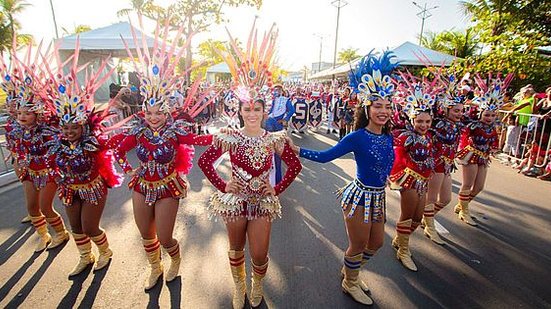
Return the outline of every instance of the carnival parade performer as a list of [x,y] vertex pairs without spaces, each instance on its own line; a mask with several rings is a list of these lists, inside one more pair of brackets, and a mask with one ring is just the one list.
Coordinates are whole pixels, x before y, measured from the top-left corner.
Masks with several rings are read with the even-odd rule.
[[[104,133],[103,121],[107,120],[109,108],[101,112],[95,111],[93,98],[96,91],[112,73],[111,71],[101,77],[101,73],[105,68],[108,62],[104,61],[95,73],[87,75],[82,89],[77,82],[79,52],[80,46],[78,41],[68,75],[63,75],[63,64],[59,63],[57,72],[43,68],[49,75],[50,82],[41,94],[53,114],[57,116],[61,130],[61,134],[56,134],[54,139],[46,143],[49,147],[47,156],[51,162],[50,166],[56,166],[59,176],[57,180],[59,190],[58,195],[64,206],[71,226],[72,234],[80,254],[80,260],[70,273],[69,277],[77,275],[86,269],[89,264],[94,264],[94,271],[102,269],[108,265],[113,253],[110,248],[105,231],[100,228],[100,221],[106,202],[108,188],[117,187],[122,183],[122,175],[117,174],[113,165],[114,161],[112,153],[107,147],[107,137]],[[97,246],[99,254],[97,260],[92,251],[91,240]]]
[[433,145],[431,137],[428,131],[431,127],[432,117],[432,109],[436,99],[438,78],[431,82],[417,79],[409,73],[400,73],[403,82],[399,84],[398,89],[400,96],[395,96],[395,103],[400,104],[402,108],[401,112],[405,113],[408,118],[405,129],[397,130],[395,134],[394,144],[395,158],[394,165],[390,176],[391,188],[400,191],[400,197],[401,212],[396,228],[397,233],[392,242],[393,247],[397,249],[397,257],[408,270],[417,271],[417,267],[411,257],[409,246],[410,235],[414,232],[421,222],[426,202],[426,196],[428,181],[434,168]]
[[482,92],[476,94],[473,103],[478,105],[479,114],[477,119],[467,124],[462,131],[458,151],[456,157],[457,164],[461,166],[463,179],[458,198],[458,203],[455,207],[455,211],[460,219],[470,225],[476,226],[477,224],[470,215],[469,203],[481,192],[484,186],[490,162],[490,154],[498,149],[498,145],[499,141],[495,126],[497,112],[503,104],[503,98],[508,86],[513,78],[512,74],[502,77],[501,75],[493,76],[490,74],[486,80],[479,76],[475,76],[475,82]]
[[[228,234],[229,246],[228,256],[235,287],[232,303],[234,308],[243,308],[247,289],[245,267],[245,255],[244,248],[248,238],[252,268],[252,280],[249,300],[252,307],[259,306],[263,298],[262,281],[267,272],[269,262],[268,255],[271,225],[272,220],[281,216],[281,205],[278,197],[291,183],[301,170],[300,162],[287,143],[285,131],[271,132],[262,129],[261,125],[265,111],[265,100],[260,92],[263,86],[271,87],[271,65],[277,34],[273,27],[264,36],[260,49],[252,48],[240,52],[234,39],[230,36],[230,41],[238,58],[228,53],[222,53],[233,77],[233,92],[239,100],[239,115],[242,126],[241,130],[230,130],[215,136],[213,146],[203,153],[198,164],[208,179],[219,191],[211,197],[208,208],[212,216],[220,216],[225,222]],[[278,153],[287,166],[286,174],[274,187],[269,183],[269,174],[272,167],[272,158],[274,153]],[[221,178],[214,167],[214,162],[226,152],[229,152],[232,172],[231,180],[226,181]],[[254,24],[247,46],[258,45],[251,40],[256,40],[256,32]]]
[[346,112],[346,107],[350,99],[351,90],[349,87],[345,87],[342,91],[340,95],[340,96],[335,104],[336,108],[336,117],[334,118],[338,119],[339,125],[339,140],[340,140],[347,134],[346,127],[346,118],[345,120]]
[[443,76],[439,77],[444,78],[445,90],[438,98],[437,104],[440,112],[433,122],[431,130],[433,141],[433,149],[435,161],[434,172],[428,183],[427,200],[422,221],[422,225],[424,225],[424,234],[436,243],[442,245],[444,242],[436,231],[434,218],[438,212],[451,202],[452,185],[451,174],[456,168],[454,163],[455,155],[459,142],[461,130],[461,118],[463,114],[463,107],[466,97],[461,92],[459,82],[453,74],[447,77]]
[[[173,112],[169,98],[170,94],[181,87],[181,76],[176,74],[175,67],[185,47],[176,52],[176,46],[181,34],[181,30],[171,44],[167,42],[168,24],[162,28],[157,24],[155,45],[151,54],[147,48],[142,49],[138,46],[147,46],[146,42],[138,42],[134,34],[134,42],[139,60],[133,64],[139,74],[141,82],[140,93],[143,97],[142,112],[135,116],[128,130],[112,140],[115,158],[126,173],[132,176],[128,186],[133,190],[132,195],[134,218],[141,235],[143,244],[151,269],[149,277],[145,280],[145,291],[154,287],[163,273],[163,266],[161,262],[161,245],[171,257],[171,263],[165,277],[168,283],[178,276],[181,258],[178,241],[172,237],[180,199],[186,197],[187,185],[182,175],[188,173],[191,167],[194,149],[189,145],[210,145],[212,141],[211,135],[197,136],[190,132],[193,128],[192,119],[211,101],[205,100],[207,93],[196,96],[200,80],[196,81],[188,91],[182,109]],[[134,169],[127,161],[126,153],[135,147],[140,166]],[[189,123],[179,118],[175,113],[184,114]],[[125,43],[129,57],[134,59],[126,41]]]
[[354,113],[356,108],[355,108],[358,103],[357,92],[353,91],[351,91],[349,98],[345,103],[343,106],[343,118],[345,130],[345,135],[351,133],[354,119]]
[[[17,120],[17,87],[15,82],[11,77],[11,75],[2,60],[0,60],[1,71],[3,78],[1,85],[2,89],[6,95],[5,107],[8,117],[5,125],[4,126],[6,143],[6,147],[9,152],[8,156],[5,158],[6,162],[10,161],[18,178],[19,168],[16,159],[17,156],[16,151],[16,139],[13,133],[21,131],[19,122]],[[26,215],[21,221],[21,223],[26,223],[31,222],[30,215]]]
[[344,255],[342,288],[344,292],[350,294],[354,300],[365,305],[369,305],[373,303],[372,299],[366,294],[369,290],[368,285],[363,281],[359,279],[360,270],[376,253],[378,249],[382,247],[384,239],[384,225],[386,218],[386,209],[385,186],[394,161],[393,140],[390,130],[390,121],[392,114],[392,107],[391,98],[394,92],[394,87],[390,75],[397,65],[391,62],[395,56],[390,52],[385,52],[379,58],[371,54],[364,57],[350,75],[350,86],[358,92],[359,100],[355,114],[354,131],[345,137],[336,146],[324,151],[317,151],[294,147],[301,157],[321,163],[329,162],[351,152],[354,153],[356,164],[356,179],[338,191],[349,243]]
[[[271,106],[268,112],[268,116],[265,122],[265,129],[270,132],[277,132],[286,129],[288,122],[295,112],[295,109],[290,99],[283,95],[283,87],[280,83],[273,87],[273,91],[272,95],[273,97]],[[281,158],[276,154],[274,157],[274,166],[275,174],[274,183],[280,182],[282,175]]]
[[[56,248],[69,239],[69,235],[59,214],[53,207],[53,201],[57,187],[55,181],[56,174],[54,168],[50,166],[46,156],[48,149],[46,143],[53,138],[52,134],[48,124],[51,120],[44,103],[39,94],[45,87],[46,81],[44,73],[39,70],[41,60],[48,59],[50,55],[39,57],[40,53],[35,51],[35,57],[31,57],[31,46],[29,46],[23,59],[16,58],[15,51],[12,56],[12,63],[13,69],[12,74],[3,74],[5,80],[13,81],[16,85],[17,119],[20,125],[13,128],[10,134],[15,148],[17,174],[23,186],[27,203],[27,209],[40,240],[36,247],[35,252]],[[47,224],[51,226],[55,233],[53,238],[48,231]]]

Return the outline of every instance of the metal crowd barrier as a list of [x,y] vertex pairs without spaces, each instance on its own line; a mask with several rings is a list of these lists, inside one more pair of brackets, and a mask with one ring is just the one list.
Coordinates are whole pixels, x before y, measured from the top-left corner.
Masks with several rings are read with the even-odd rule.
[[[507,134],[500,134],[500,145],[501,149],[507,148],[507,144],[514,146],[513,149],[507,149],[507,151],[503,151],[503,155],[515,162],[519,162],[527,158],[535,163],[531,166],[542,168],[546,166],[549,160],[549,154],[551,154],[551,135],[545,132],[546,126],[551,126],[551,119],[548,119],[541,115],[514,112],[515,117],[524,116],[529,117],[529,122],[525,125],[515,124],[517,125],[509,125],[505,122],[502,122],[502,130],[506,130]],[[512,113],[509,111],[500,111],[500,120]],[[506,135],[511,133],[516,135],[512,141]],[[516,127],[510,129],[507,127]],[[538,147],[535,149],[532,147]]]

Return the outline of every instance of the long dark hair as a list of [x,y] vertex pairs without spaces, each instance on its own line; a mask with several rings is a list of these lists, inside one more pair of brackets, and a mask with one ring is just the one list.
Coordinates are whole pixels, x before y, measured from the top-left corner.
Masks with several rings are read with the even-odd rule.
[[[356,108],[354,115],[354,119],[353,130],[356,131],[362,129],[364,129],[369,123],[368,113],[369,113],[370,106],[364,107],[362,103],[357,103]],[[392,126],[391,119],[386,122],[382,129],[382,133],[384,134],[388,134],[392,130]]]
[[[239,124],[241,128],[244,127],[244,121],[242,116],[241,115],[241,109],[244,103],[242,100],[239,100],[238,112],[238,116]],[[265,110],[265,100],[261,98],[256,98],[255,100],[254,98],[254,103],[259,103],[262,105],[263,113]],[[262,122],[262,126],[264,129],[264,118]],[[247,102],[246,104],[248,104]]]

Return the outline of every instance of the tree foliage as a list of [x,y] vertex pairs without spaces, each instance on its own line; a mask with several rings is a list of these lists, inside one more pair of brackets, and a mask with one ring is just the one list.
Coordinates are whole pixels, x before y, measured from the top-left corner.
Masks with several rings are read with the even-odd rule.
[[77,34],[85,32],[92,30],[92,28],[88,25],[80,24],[82,25],[77,25],[72,29],[68,29],[63,27],[61,28],[65,36],[66,35]]
[[338,59],[339,63],[347,63],[352,61],[356,59],[361,57],[358,53],[358,49],[352,48],[345,48],[347,49],[342,49],[338,54]]
[[464,31],[449,30],[438,33],[428,31],[423,37],[421,41],[421,45],[431,49],[462,58],[473,56],[479,51],[478,37],[475,30],[473,28],[469,28]]
[[22,12],[29,4],[21,0],[0,0],[0,54],[12,48],[14,35],[16,35],[16,44],[20,46],[28,44],[32,42],[32,36],[29,34],[19,34],[17,33],[21,26],[16,16]]
[[[529,83],[533,84],[536,89],[541,91],[545,87],[551,84],[551,59],[538,54],[537,48],[551,44],[549,32],[549,17],[551,4],[551,0],[473,0],[471,1],[462,1],[461,5],[474,24],[474,29],[479,36],[480,42],[486,46],[488,51],[480,55],[474,55],[456,64],[454,69],[461,72],[477,72],[483,74],[490,72],[514,73],[516,77],[512,85],[515,90]],[[529,15],[544,17],[539,20],[533,20]]]

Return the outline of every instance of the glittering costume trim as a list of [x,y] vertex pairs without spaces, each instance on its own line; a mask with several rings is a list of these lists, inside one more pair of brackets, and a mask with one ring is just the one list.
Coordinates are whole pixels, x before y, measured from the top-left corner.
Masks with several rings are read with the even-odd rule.
[[457,164],[462,165],[467,165],[472,164],[483,165],[488,166],[490,162],[489,154],[483,152],[477,149],[470,145],[468,145],[462,149],[458,152],[456,156],[456,160]]
[[454,160],[449,158],[445,156],[441,156],[441,160],[442,160],[441,164],[443,165],[444,169],[444,173],[445,175],[449,175],[456,170],[457,170],[457,168],[454,162]]
[[405,169],[399,172],[389,176],[390,184],[390,189],[397,190],[401,191],[409,189],[414,189],[421,195],[427,192],[428,186],[428,178],[423,176],[409,168],[405,168]]
[[174,171],[172,174],[157,181],[148,181],[136,175],[132,178],[129,184],[129,188],[133,189],[145,195],[145,203],[152,206],[157,200],[168,197],[179,198],[185,198],[187,194],[187,185],[184,179],[183,179]]
[[51,176],[52,177],[51,173],[49,169],[44,169],[36,171],[29,168],[23,168],[19,176],[20,181],[22,182],[27,180],[32,182],[36,190],[40,190],[46,186],[48,182],[52,182]]
[[351,207],[347,217],[352,218],[357,207],[362,198],[364,199],[364,222],[366,223],[370,222],[369,219],[370,212],[372,217],[371,222],[384,222],[386,215],[386,202],[385,187],[371,187],[363,184],[357,178],[354,181],[336,191],[337,197],[341,198],[341,205],[343,212],[347,210],[349,206]]
[[228,221],[232,221],[239,217],[245,217],[249,220],[253,220],[259,218],[266,218],[270,221],[281,217],[281,205],[278,196],[246,196],[238,194],[217,192],[211,198],[208,206],[209,218],[219,216]]
[[97,176],[95,179],[90,182],[83,184],[76,184],[62,185],[60,186],[59,197],[62,202],[65,206],[71,206],[73,202],[75,193],[78,193],[79,197],[84,201],[89,202],[94,205],[98,205],[100,200],[104,198],[107,192],[107,188],[103,179],[101,176]]

